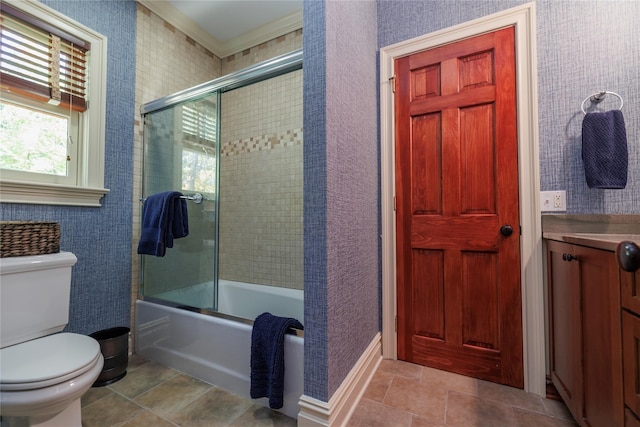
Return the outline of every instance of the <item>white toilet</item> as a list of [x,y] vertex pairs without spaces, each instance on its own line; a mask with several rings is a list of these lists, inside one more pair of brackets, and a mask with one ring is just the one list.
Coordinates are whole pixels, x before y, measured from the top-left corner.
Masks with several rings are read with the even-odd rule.
[[71,253],[62,252],[54,254],[31,256],[0,258],[0,411],[2,427],[16,424],[34,426],[81,427],[80,398],[91,386],[100,374],[104,363],[98,342],[94,339],[84,335],[69,333],[59,333],[68,322],[71,279],[71,269],[78,259]]

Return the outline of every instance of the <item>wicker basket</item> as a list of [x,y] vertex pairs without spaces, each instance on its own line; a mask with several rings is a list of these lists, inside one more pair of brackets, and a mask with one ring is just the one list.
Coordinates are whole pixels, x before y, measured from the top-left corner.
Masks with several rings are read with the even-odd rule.
[[0,221],[0,258],[9,257],[37,255],[56,253],[60,252],[60,228],[58,223],[54,222],[22,221]]

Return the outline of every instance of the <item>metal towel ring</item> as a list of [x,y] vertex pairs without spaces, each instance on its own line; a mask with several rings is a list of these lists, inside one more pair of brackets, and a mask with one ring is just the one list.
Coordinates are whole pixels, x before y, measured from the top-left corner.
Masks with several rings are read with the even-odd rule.
[[619,98],[621,103],[620,107],[617,109],[621,110],[623,106],[623,101],[622,97],[618,94],[614,92],[608,91],[601,91],[593,94],[589,96],[584,99],[581,105],[581,110],[585,115],[587,114],[585,110],[584,105],[587,100],[591,100],[591,102],[598,103],[604,100],[605,96],[609,94],[613,95]]

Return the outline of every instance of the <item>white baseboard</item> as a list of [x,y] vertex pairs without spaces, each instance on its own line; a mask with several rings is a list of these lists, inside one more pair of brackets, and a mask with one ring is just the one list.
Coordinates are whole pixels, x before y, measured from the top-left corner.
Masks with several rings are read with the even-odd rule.
[[327,403],[305,395],[301,396],[299,404],[301,409],[298,415],[298,427],[332,427],[346,425],[365,391],[382,359],[381,350],[381,334],[378,332],[340,386]]

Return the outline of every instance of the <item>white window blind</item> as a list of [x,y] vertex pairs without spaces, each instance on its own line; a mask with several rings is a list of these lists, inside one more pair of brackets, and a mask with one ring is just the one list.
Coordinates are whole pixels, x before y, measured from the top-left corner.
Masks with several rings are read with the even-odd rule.
[[33,99],[50,103],[81,112],[87,110],[87,58],[90,48],[90,44],[60,30],[37,18],[15,9],[3,2],[0,6],[1,13],[0,42],[0,89]]
[[215,105],[205,102],[197,102],[195,103],[189,103],[182,106],[182,130],[186,137],[190,136],[191,141],[207,144],[215,144],[216,138],[216,114]]

